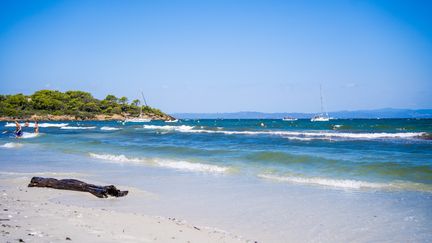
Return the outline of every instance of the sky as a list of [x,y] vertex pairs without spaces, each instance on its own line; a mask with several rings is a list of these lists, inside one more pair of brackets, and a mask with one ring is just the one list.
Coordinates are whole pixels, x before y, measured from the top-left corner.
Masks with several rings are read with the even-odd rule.
[[365,0],[339,1],[300,0],[296,1],[249,0],[169,1],[160,0],[122,1],[97,0],[39,1],[0,0],[0,94],[31,93],[41,89],[68,90],[81,90],[90,92],[97,98],[103,98],[108,94],[127,97],[131,100],[140,97],[141,90],[145,94],[148,104],[169,113],[186,112],[225,112],[248,111],[275,112],[320,112],[320,84],[322,88],[325,109],[329,111],[387,108],[432,108],[432,1],[369,1]]

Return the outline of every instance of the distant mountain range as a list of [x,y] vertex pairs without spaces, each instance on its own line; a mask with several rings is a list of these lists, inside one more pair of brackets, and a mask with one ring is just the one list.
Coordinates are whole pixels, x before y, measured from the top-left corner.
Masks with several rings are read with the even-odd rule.
[[[368,119],[375,118],[432,118],[432,109],[418,109],[414,110],[410,109],[402,109],[387,108],[383,109],[367,110],[347,111],[343,111],[329,112],[330,117],[335,118],[364,118]],[[248,111],[244,112],[224,113],[175,113],[171,116],[182,119],[280,119],[284,117],[305,118],[310,118],[316,114],[312,113],[271,113],[255,112]]]

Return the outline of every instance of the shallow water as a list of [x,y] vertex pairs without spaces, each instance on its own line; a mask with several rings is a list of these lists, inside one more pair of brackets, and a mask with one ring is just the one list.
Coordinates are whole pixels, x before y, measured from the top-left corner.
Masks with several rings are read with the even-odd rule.
[[[38,137],[17,140],[10,135],[14,128],[0,124],[8,133],[0,135],[0,161],[3,172],[19,172],[64,171],[88,173],[99,181],[137,187],[157,196],[144,202],[137,202],[131,197],[115,205],[121,210],[142,212],[148,214],[179,217],[201,225],[208,225],[228,230],[255,240],[268,242],[303,241],[385,241],[389,239],[412,241],[426,241],[432,237],[432,142],[428,138],[432,131],[432,120],[333,120],[329,122],[311,122],[307,120],[288,122],[277,120],[193,120],[176,123],[153,122],[144,124],[123,124],[116,122],[63,122],[69,124],[63,126],[45,125]],[[106,203],[95,200],[95,205]]]

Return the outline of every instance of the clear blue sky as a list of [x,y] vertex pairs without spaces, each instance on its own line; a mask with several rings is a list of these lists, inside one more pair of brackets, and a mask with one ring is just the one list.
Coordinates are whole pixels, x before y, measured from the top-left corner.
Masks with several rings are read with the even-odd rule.
[[322,84],[326,109],[331,111],[340,110],[370,109],[387,107],[402,108],[432,108],[432,1],[312,1],[308,0],[288,1],[217,0],[213,1],[82,1],[78,0],[60,1],[39,1],[0,0],[0,94],[22,93],[29,94],[39,89],[86,90],[101,98],[108,94],[138,98],[142,89],[151,105],[168,112],[221,112],[246,111],[280,112],[319,112],[319,85]]

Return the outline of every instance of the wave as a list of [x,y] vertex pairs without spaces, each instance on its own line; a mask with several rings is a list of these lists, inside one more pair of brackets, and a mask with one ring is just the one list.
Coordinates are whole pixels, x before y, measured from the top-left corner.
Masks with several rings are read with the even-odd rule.
[[5,148],[18,148],[22,146],[22,144],[18,143],[10,142],[5,144],[4,144],[0,146],[0,147]]
[[225,167],[207,164],[201,163],[194,163],[186,161],[178,160],[152,159],[129,157],[123,155],[103,154],[89,153],[90,156],[97,159],[106,160],[116,162],[124,163],[141,164],[156,165],[160,167],[170,168],[175,169],[187,171],[201,172],[218,173],[223,173],[228,172],[229,168]]
[[40,135],[40,133],[33,133],[23,132],[23,135],[19,138],[26,138],[24,139],[30,138],[34,138]]
[[104,126],[99,129],[101,130],[110,131],[114,131],[122,129],[120,128],[106,126]]
[[183,125],[181,126],[166,126],[148,125],[144,125],[145,130],[146,129],[165,130],[182,132],[195,133],[217,133],[231,135],[276,135],[285,137],[289,139],[305,140],[318,139],[331,139],[335,138],[344,139],[363,139],[367,140],[374,139],[402,139],[423,138],[427,136],[427,132],[408,132],[388,133],[384,132],[378,133],[359,133],[337,132],[308,132],[298,131],[300,132],[292,131],[238,131],[216,130],[204,129],[201,127],[198,129],[195,127]]
[[117,162],[121,162],[138,163],[144,163],[147,161],[137,158],[129,158],[124,155],[120,155],[104,154],[89,153],[90,157],[96,158],[97,159],[113,161]]
[[175,131],[183,132],[192,131],[192,129],[195,127],[191,126],[184,125],[178,126],[173,126],[167,125],[163,126],[153,125],[144,125],[143,128],[148,129],[158,130]]
[[[43,128],[54,127],[64,127],[68,125],[68,123],[39,123],[38,126]],[[6,122],[5,127],[14,127],[16,126],[15,123],[7,123]],[[35,125],[35,123],[29,123],[29,127],[34,127]],[[20,125],[24,127],[25,123],[20,123]]]
[[158,165],[162,167],[171,168],[182,170],[193,171],[204,172],[223,173],[227,172],[229,168],[227,167],[218,166],[214,165],[198,163],[193,163],[185,161],[157,161]]
[[297,184],[316,185],[323,186],[346,189],[370,189],[393,190],[406,190],[417,191],[432,192],[432,186],[427,184],[401,181],[385,183],[371,182],[355,180],[343,179],[333,179],[318,177],[310,177],[288,176],[281,176],[269,174],[259,174],[258,177],[261,178],[275,181],[293,183]]
[[37,176],[82,176],[88,176],[87,174],[75,172],[51,172],[47,171],[35,172],[10,172],[0,171],[0,175],[9,176],[32,176],[30,177]]
[[89,129],[93,129],[97,128],[95,126],[81,127],[68,126],[64,126],[59,129],[72,130],[82,130]]

